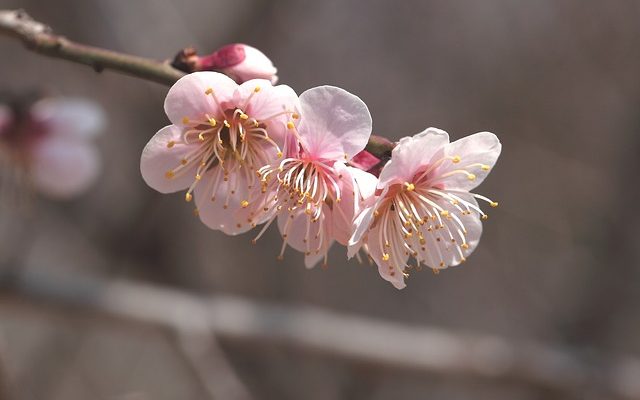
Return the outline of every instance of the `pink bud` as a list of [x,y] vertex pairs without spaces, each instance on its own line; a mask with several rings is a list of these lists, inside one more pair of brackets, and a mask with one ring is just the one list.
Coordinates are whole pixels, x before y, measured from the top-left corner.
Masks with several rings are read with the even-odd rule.
[[239,83],[258,78],[269,80],[272,84],[276,83],[278,78],[276,75],[277,70],[269,58],[259,50],[253,47],[243,44],[229,44],[217,50],[210,55],[202,57],[198,60],[197,70],[213,70],[221,72],[227,75]]

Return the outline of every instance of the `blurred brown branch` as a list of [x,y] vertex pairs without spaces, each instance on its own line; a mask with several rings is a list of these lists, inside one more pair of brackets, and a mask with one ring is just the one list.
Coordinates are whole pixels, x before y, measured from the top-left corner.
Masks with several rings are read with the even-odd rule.
[[109,69],[144,79],[168,85],[172,84],[185,74],[174,68],[167,62],[161,62],[149,59],[76,43],[53,33],[50,27],[33,19],[22,10],[0,10],[0,33],[15,37],[21,40],[27,48],[33,51],[50,57],[66,59],[66,60],[90,66],[98,72]]
[[[512,380],[567,394],[589,393],[605,398],[631,399],[640,397],[640,361],[633,359],[600,359],[596,362],[589,362],[570,349],[529,342],[517,342],[492,336],[458,334],[440,329],[410,326],[355,316],[344,315],[311,307],[292,307],[254,302],[250,300],[227,296],[199,297],[182,292],[134,283],[50,279],[33,275],[24,275],[6,281],[1,296],[3,303],[34,310],[44,307],[46,311],[87,312],[94,318],[99,315],[137,324],[156,326],[183,335],[211,336],[242,341],[275,342],[342,358],[386,367],[449,375],[501,380]],[[185,355],[192,357],[194,353],[188,351]]]

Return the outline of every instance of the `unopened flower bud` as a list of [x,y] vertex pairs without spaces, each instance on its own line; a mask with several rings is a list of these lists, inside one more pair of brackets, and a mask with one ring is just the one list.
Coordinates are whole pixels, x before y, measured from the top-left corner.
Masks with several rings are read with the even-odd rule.
[[272,84],[276,83],[278,78],[276,75],[277,70],[269,58],[259,50],[253,47],[243,44],[230,44],[222,47],[211,54],[206,56],[198,56],[193,48],[188,48],[183,50],[176,56],[172,65],[176,68],[189,73],[200,71],[215,71],[223,73],[240,83],[256,78],[269,80]]

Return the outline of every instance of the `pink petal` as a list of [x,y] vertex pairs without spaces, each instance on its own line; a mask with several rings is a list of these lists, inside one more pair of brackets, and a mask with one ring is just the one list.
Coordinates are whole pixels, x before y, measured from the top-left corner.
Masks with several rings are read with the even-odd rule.
[[[243,175],[237,173],[229,174],[229,180],[225,182],[222,178],[217,180],[218,185],[215,193],[213,186],[216,180],[216,174],[222,173],[219,167],[215,167],[206,172],[201,181],[196,187],[194,193],[195,202],[201,221],[210,228],[215,230],[219,230],[228,235],[236,235],[246,232],[253,227],[247,220],[247,216],[242,205],[242,201],[248,198],[247,184]],[[215,201],[211,200],[215,197]]]
[[[148,185],[154,189],[162,193],[170,193],[186,189],[192,184],[195,179],[197,164],[191,166],[183,172],[177,174],[172,178],[167,178],[167,171],[174,169],[181,165],[181,160],[191,151],[198,147],[196,145],[185,145],[181,138],[182,130],[174,125],[169,125],[159,130],[146,145],[142,153],[140,164],[141,173],[143,178]],[[171,142],[173,147],[169,147]]]
[[361,201],[366,203],[373,198],[377,187],[378,179],[372,174],[357,168],[347,167],[355,181],[355,187],[360,197]]
[[[369,254],[378,266],[378,271],[382,278],[390,282],[398,289],[402,289],[406,286],[402,272],[396,268],[390,269],[387,262],[382,259],[382,250],[380,247],[379,241],[375,240],[369,240],[368,243]],[[374,226],[369,233],[369,237],[373,238],[377,238],[380,234],[378,226]],[[406,262],[410,256],[402,256],[401,258]]]
[[98,134],[104,127],[106,123],[106,119],[103,111],[95,102],[80,98],[49,98],[38,101],[32,106],[31,111],[38,120],[46,123],[50,128],[52,134],[80,138],[92,137]]
[[169,120],[175,125],[180,126],[184,126],[183,119],[202,121],[206,119],[205,114],[207,114],[214,118],[222,116],[222,111],[211,94],[205,94],[209,89],[213,90],[218,101],[225,107],[224,103],[231,101],[238,86],[232,79],[221,73],[208,71],[191,73],[178,80],[170,89],[165,100],[164,108]]
[[351,258],[356,255],[362,246],[364,238],[374,220],[374,215],[375,207],[371,206],[364,209],[357,215],[354,221],[352,229],[353,233],[348,242],[348,258]]
[[54,136],[38,142],[32,149],[32,162],[30,171],[34,186],[43,194],[57,198],[69,198],[79,195],[88,189],[97,177],[101,167],[100,156],[94,146],[83,141],[66,138],[59,138]]
[[302,144],[308,153],[313,157],[347,161],[364,149],[371,133],[372,125],[371,115],[365,103],[358,97],[340,88],[329,86],[321,86],[307,90],[301,94],[300,99],[302,110],[302,115],[299,128]]
[[329,208],[325,205],[319,221],[315,222],[311,222],[309,217],[301,207],[291,214],[287,212],[282,212],[278,217],[278,226],[283,238],[287,244],[296,250],[305,253],[306,256],[312,256],[318,254],[324,255],[327,251],[332,241],[333,234]]
[[395,183],[399,183],[410,182],[418,170],[428,164],[431,160],[433,155],[449,143],[448,132],[435,128],[429,128],[424,131],[417,134],[412,137],[406,137],[401,140],[392,152],[392,158],[383,168],[379,176],[378,188],[383,188],[388,185]]
[[[441,180],[446,188],[453,188],[463,190],[471,190],[480,184],[486,177],[496,162],[501,152],[501,144],[497,136],[489,132],[480,132],[460,139],[451,143],[444,148],[444,153],[448,156],[460,156],[460,162],[456,163],[443,163],[442,168],[438,168],[438,174],[441,175],[454,170],[465,169],[470,173],[474,174],[476,179],[471,179],[465,174],[454,174]],[[488,167],[483,169],[481,165]]]
[[[262,123],[265,123],[270,136],[276,140],[281,147],[284,143],[284,138],[287,133],[286,123],[292,120],[292,114],[300,112],[300,103],[297,95],[291,87],[284,85],[273,86],[267,81],[258,79],[254,79],[246,82],[239,86],[237,92],[236,101],[246,114]],[[260,88],[258,92],[254,92],[258,86]]]

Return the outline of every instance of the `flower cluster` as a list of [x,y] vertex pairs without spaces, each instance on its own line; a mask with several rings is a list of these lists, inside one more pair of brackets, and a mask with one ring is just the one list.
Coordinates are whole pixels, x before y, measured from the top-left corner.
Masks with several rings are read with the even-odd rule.
[[[380,276],[402,289],[409,269],[409,259],[436,270],[462,263],[478,244],[485,216],[476,199],[484,200],[494,207],[498,204],[470,191],[484,179],[497,160],[502,146],[494,134],[484,132],[450,143],[446,132],[433,128],[401,140],[392,151],[391,159],[380,169],[379,160],[364,150],[371,136],[372,120],[366,104],[355,95],[337,87],[323,86],[310,89],[298,96],[288,85],[272,86],[272,80],[252,79],[240,84],[223,74],[209,71],[192,73],[182,78],[170,89],[165,102],[165,111],[172,124],[159,130],[146,146],[141,157],[141,174],[149,186],[163,193],[183,191],[187,202],[195,202],[195,212],[207,226],[231,235],[240,234],[264,223],[254,240],[258,240],[275,219],[283,240],[280,259],[288,245],[304,254],[307,268],[326,261],[329,248],[336,242],[347,246],[349,258],[362,250],[378,265]],[[366,170],[379,172],[379,178]]]
[[29,99],[15,99],[0,104],[0,167],[2,171],[0,185],[3,196],[14,190],[20,191],[25,187],[31,187],[40,193],[50,197],[66,199],[82,194],[95,180],[100,170],[101,159],[92,141],[103,127],[105,118],[101,109],[94,103],[84,99],[74,98],[46,98],[34,102]]

